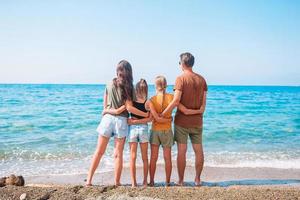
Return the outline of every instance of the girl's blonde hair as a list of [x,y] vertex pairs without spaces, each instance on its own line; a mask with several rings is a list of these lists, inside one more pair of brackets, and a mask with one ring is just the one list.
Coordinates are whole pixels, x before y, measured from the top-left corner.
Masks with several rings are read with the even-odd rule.
[[148,97],[148,87],[147,83],[145,79],[140,79],[140,81],[136,83],[136,95],[140,97],[144,97],[146,100]]
[[155,78],[155,82],[156,88],[157,90],[163,92],[164,94],[167,86],[167,82],[165,77],[163,76],[158,76]]
[[165,97],[165,94],[167,86],[167,82],[165,77],[163,76],[157,76],[155,79],[155,85],[157,90],[163,93],[163,95],[161,105],[161,111],[159,112],[163,112],[163,108],[164,110],[163,106]]

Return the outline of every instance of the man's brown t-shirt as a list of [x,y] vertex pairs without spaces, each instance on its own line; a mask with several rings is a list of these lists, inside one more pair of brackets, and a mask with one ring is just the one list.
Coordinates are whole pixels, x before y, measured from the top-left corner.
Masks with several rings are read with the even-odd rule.
[[[194,73],[183,73],[181,76],[177,77],[174,88],[174,90],[178,90],[182,92],[180,103],[184,105],[186,108],[191,109],[200,109],[201,105],[202,105],[203,101],[204,92],[207,91],[207,85],[205,80],[201,75]],[[185,128],[189,128],[202,127],[203,123],[203,114],[191,115],[186,115],[181,112],[180,112],[178,108],[176,113],[175,120],[175,125],[177,125]]]

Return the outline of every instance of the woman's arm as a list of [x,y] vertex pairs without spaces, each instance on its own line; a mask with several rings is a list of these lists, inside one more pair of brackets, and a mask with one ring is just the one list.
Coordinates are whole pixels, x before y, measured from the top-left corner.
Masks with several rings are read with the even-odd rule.
[[129,111],[131,113],[136,114],[134,115],[138,115],[142,117],[149,117],[149,113],[147,112],[140,111],[140,110],[136,108],[132,105],[132,101],[126,101],[125,105],[128,112]]
[[107,106],[107,91],[106,88],[103,96],[103,110],[105,110]]
[[126,109],[125,105],[122,106],[117,109],[112,109],[114,108],[109,109],[105,108],[107,107],[107,91],[106,89],[104,94],[103,101],[103,110],[102,115],[109,114],[115,115],[119,115],[121,113]]
[[107,105],[107,91],[106,88],[103,96],[103,108],[102,115],[105,115],[107,113],[104,111],[108,110],[106,109]]
[[[128,123],[129,125],[138,124],[142,124],[147,123],[153,121],[153,117],[151,113],[151,111],[149,117],[141,119],[128,119]],[[145,104],[145,106],[146,110],[150,111],[149,102],[149,100],[147,100]]]
[[145,109],[148,111],[150,111],[150,107],[149,103],[150,105],[150,100],[147,100],[145,103]]
[[140,119],[131,119],[133,118],[128,119],[128,123],[129,125],[138,124],[144,124],[152,121],[153,119],[152,115],[150,113],[150,116],[146,118]]
[[171,122],[172,120],[172,118],[166,118],[160,117],[156,111],[154,106],[152,102],[150,100],[149,103],[150,111],[155,121],[159,122],[157,123],[162,123]]
[[126,106],[124,105],[122,105],[122,106],[116,109],[111,108],[109,109],[104,109],[103,111],[103,115],[107,114],[118,115],[122,113],[122,112],[126,110]]

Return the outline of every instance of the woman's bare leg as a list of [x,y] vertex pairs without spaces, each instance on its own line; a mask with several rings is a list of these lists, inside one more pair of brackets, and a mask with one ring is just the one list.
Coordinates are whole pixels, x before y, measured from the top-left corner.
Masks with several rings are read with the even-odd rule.
[[134,142],[130,142],[130,169],[131,175],[132,187],[136,187],[137,186],[136,177],[136,161],[137,147],[138,143]]
[[167,187],[170,183],[171,174],[172,170],[172,163],[171,148],[167,147],[164,147],[163,150],[165,165],[166,181],[166,185]]
[[115,185],[117,186],[121,185],[120,181],[123,165],[123,151],[126,137],[122,138],[115,138],[114,154],[115,166]]
[[156,169],[156,165],[158,157],[159,151],[159,145],[157,145],[151,144],[151,150],[150,167],[150,185],[153,186],[154,186],[154,178]]
[[105,152],[109,139],[110,138],[105,137],[101,135],[99,135],[98,139],[98,143],[96,149],[96,150],[93,156],[92,161],[88,174],[87,178],[86,185],[91,185],[92,179],[95,171],[98,166],[100,161],[102,157]]
[[146,186],[147,186],[148,169],[148,142],[144,143],[140,143],[141,155],[142,153],[143,167],[144,176],[143,185]]

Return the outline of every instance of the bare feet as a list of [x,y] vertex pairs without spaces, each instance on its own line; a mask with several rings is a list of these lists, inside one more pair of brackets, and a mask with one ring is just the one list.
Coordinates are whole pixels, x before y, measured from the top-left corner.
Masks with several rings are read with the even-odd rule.
[[143,187],[147,187],[148,185],[148,183],[147,182],[143,182]]
[[165,187],[167,187],[171,186],[170,182],[166,182],[165,185]]
[[154,181],[150,181],[149,185],[150,187],[154,187],[155,183],[154,185]]
[[194,183],[196,187],[197,186],[201,186],[201,180],[199,179],[195,179]]
[[119,183],[115,183],[115,185],[116,187],[121,186],[121,185],[120,181]]
[[177,186],[184,186],[184,182],[183,181],[179,181],[174,184]]
[[86,183],[85,186],[85,187],[89,187],[94,186],[90,183]]
[[137,187],[137,183],[132,183],[132,187],[135,188],[133,187]]

